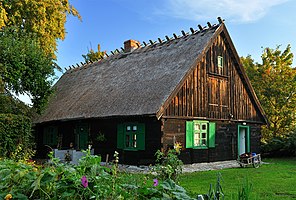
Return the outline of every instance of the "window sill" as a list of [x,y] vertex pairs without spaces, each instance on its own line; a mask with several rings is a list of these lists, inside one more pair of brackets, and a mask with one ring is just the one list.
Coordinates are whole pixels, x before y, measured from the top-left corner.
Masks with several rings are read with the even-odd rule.
[[194,149],[209,149],[208,146],[196,146],[194,147],[192,148]]
[[139,151],[139,149],[133,148],[125,148],[122,150],[129,151]]

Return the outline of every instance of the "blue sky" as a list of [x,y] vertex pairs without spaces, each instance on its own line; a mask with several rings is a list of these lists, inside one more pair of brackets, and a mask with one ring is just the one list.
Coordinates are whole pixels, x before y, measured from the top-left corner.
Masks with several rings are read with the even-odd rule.
[[82,17],[82,22],[73,17],[69,17],[66,24],[67,35],[65,41],[59,41],[57,56],[57,63],[63,68],[84,61],[82,54],[86,54],[90,48],[96,50],[97,44],[101,44],[101,50],[112,51],[123,46],[123,42],[129,39],[134,39],[142,42],[152,40],[157,40],[158,37],[163,38],[167,35],[172,36],[172,33],[181,34],[181,30],[188,31],[191,26],[196,30],[198,24],[205,26],[208,21],[212,23],[217,23],[217,17],[220,16],[224,19],[235,46],[240,56],[247,56],[249,53],[256,61],[261,62],[260,57],[264,46],[274,48],[278,45],[282,45],[283,50],[288,44],[292,44],[292,51],[296,54],[296,0],[198,0],[133,0],[70,0],[70,2],[80,13]]
[[[261,62],[260,57],[262,53],[263,47],[267,47],[274,48],[278,45],[282,45],[282,50],[291,43],[293,53],[296,54],[296,0],[183,0],[70,0],[70,2],[80,13],[82,17],[82,22],[71,16],[67,19],[66,28],[67,34],[65,40],[58,43],[57,62],[65,72],[64,68],[84,61],[82,54],[86,54],[90,48],[96,50],[97,44],[101,44],[101,50],[109,52],[114,50],[123,46],[123,42],[129,39],[134,39],[142,42],[144,41],[155,40],[159,37],[163,39],[165,35],[172,36],[174,32],[179,35],[182,30],[189,32],[190,27],[197,29],[198,24],[205,26],[209,20],[212,24],[217,23],[217,17],[221,16],[225,21],[226,26],[230,34],[239,55],[244,56],[251,55],[257,62]],[[57,72],[57,79],[61,76],[62,72]]]

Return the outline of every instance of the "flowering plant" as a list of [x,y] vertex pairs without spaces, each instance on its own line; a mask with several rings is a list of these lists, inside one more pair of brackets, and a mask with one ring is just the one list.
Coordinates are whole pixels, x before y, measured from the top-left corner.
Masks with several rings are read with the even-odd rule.
[[176,150],[174,149],[170,149],[166,154],[158,150],[155,155],[157,156],[156,162],[158,162],[153,169],[154,172],[158,175],[160,179],[164,180],[169,179],[175,180],[176,182],[179,177],[179,176],[182,172],[182,170],[183,162],[180,160],[176,154]]
[[179,142],[175,142],[174,144],[174,148],[177,154],[180,154],[182,148],[182,144]]
[[18,162],[11,160],[4,160],[0,159],[0,176],[4,181],[0,182],[0,199],[10,200],[11,198],[16,199],[71,199],[75,200],[86,199],[129,199],[133,200],[140,199],[189,199],[185,190],[170,179],[162,180],[149,173],[145,182],[137,175],[120,172],[117,165],[119,160],[119,154],[116,152],[114,156],[115,160],[111,169],[100,165],[100,157],[91,155],[89,151],[86,151],[86,156],[81,159],[78,165],[72,165],[68,163],[62,163],[51,155],[51,161],[43,166],[35,164]]
[[86,177],[87,176],[83,176],[81,179],[81,184],[82,184],[84,188],[88,187],[88,181]]
[[158,179],[153,179],[154,184],[153,185],[154,187],[158,186],[159,182],[158,183]]

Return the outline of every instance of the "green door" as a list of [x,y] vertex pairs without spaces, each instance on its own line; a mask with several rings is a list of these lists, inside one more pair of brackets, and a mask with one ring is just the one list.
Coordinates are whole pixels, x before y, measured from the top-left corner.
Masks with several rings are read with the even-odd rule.
[[79,124],[78,126],[77,124],[76,138],[76,142],[78,149],[82,150],[82,149],[84,150],[88,148],[88,142],[89,128],[87,124]]

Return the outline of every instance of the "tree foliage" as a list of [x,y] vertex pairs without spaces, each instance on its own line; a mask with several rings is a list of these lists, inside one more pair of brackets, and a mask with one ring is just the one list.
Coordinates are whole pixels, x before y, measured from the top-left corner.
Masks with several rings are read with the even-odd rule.
[[2,0],[0,3],[0,28],[4,26],[5,26],[5,22],[7,21],[7,14],[4,8],[3,9]]
[[32,109],[26,105],[26,104],[21,101],[17,99],[9,93],[7,92],[2,93],[1,91],[0,96],[0,108],[1,114],[12,114],[26,116],[31,118],[33,115]]
[[54,74],[54,69],[52,57],[49,56],[40,49],[38,42],[34,38],[34,34],[29,34],[22,31],[17,31],[13,28],[5,28],[0,33],[0,70],[1,74],[0,81],[0,87],[2,92],[13,92],[17,94],[27,94],[31,96],[33,106],[40,112],[42,108],[46,103],[48,98],[51,93],[51,88],[52,78]]
[[31,127],[31,121],[28,117],[20,115],[10,114],[0,114],[0,157],[6,157],[11,158],[13,157],[17,159],[21,159],[25,157],[29,154],[31,154],[32,142],[31,143],[32,138]]
[[0,3],[0,136],[1,141],[0,156],[9,157],[13,156],[17,157],[19,153],[25,157],[32,147],[31,126],[32,109],[26,106],[13,97],[12,93],[29,95],[32,101],[34,110],[40,113],[52,92],[51,87],[54,75],[54,69],[60,68],[54,63],[58,40],[63,40],[66,34],[65,25],[67,16],[70,15],[80,18],[80,16],[76,9],[71,5],[68,0],[1,0]]
[[270,124],[270,127],[263,130],[263,139],[268,140],[274,137],[284,137],[291,133],[295,127],[296,121],[296,116],[295,112],[296,108],[296,69],[292,67],[293,57],[290,46],[289,44],[283,52],[278,45],[275,49],[265,48],[261,57],[262,59],[262,64],[254,62],[250,55],[245,58],[242,58],[242,62],[253,86],[266,114]]
[[69,0],[21,0],[23,1],[15,0],[1,0],[0,5],[0,28],[8,26],[12,26],[16,27],[30,33],[35,33],[36,39],[47,54],[52,54],[53,57],[57,47],[57,39],[64,40],[66,34],[65,25],[67,15],[72,15],[81,18],[78,12],[69,2]]
[[101,52],[100,49],[100,44],[98,44],[97,51],[96,53],[92,48],[91,48],[86,55],[82,55],[82,56],[85,60],[85,62],[87,62],[92,61],[92,62],[97,60],[102,59],[106,52]]

